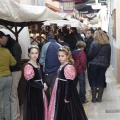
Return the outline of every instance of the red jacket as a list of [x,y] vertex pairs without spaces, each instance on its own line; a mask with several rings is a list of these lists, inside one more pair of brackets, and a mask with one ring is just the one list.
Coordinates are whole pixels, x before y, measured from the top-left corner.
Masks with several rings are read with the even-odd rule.
[[86,55],[84,51],[82,50],[75,50],[72,52],[73,60],[74,58],[74,63],[76,70],[78,74],[86,71]]

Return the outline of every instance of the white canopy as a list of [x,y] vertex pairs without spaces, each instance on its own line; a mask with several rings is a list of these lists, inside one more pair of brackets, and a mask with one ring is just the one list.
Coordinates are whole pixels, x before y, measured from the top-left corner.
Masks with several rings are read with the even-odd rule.
[[61,17],[57,14],[48,8],[44,6],[40,6],[24,5],[20,4],[13,0],[0,0],[0,19],[14,22],[22,22],[37,21],[53,20],[59,20],[63,18]]
[[57,26],[62,27],[66,25],[68,25],[72,27],[83,28],[83,23],[80,22],[80,21],[73,19],[69,20],[53,20],[45,21],[44,24],[46,26],[48,26],[52,24],[57,24]]

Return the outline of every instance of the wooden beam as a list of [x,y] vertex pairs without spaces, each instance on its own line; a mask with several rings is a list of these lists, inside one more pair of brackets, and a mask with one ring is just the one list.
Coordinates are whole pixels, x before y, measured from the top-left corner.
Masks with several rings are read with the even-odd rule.
[[22,30],[24,27],[23,25],[18,31],[17,33],[19,34]]
[[3,25],[9,30],[15,35],[15,32],[11,29],[13,28],[11,28],[6,25]]

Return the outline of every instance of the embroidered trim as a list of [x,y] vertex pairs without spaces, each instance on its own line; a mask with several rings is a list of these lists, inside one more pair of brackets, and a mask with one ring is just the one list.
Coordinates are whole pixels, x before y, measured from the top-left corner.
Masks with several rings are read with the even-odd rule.
[[48,120],[48,106],[47,108],[48,105],[46,96],[44,91],[43,89],[43,94],[44,106],[44,120]]
[[38,80],[34,80],[35,82],[40,81],[42,81],[42,79]]
[[58,78],[58,80],[64,81],[68,81],[65,79]]
[[30,77],[32,78],[26,79],[28,81],[32,79],[34,77]]
[[48,112],[48,120],[54,120],[55,112],[56,99],[56,95],[58,83],[58,80],[56,80],[55,84],[53,89],[51,98]]

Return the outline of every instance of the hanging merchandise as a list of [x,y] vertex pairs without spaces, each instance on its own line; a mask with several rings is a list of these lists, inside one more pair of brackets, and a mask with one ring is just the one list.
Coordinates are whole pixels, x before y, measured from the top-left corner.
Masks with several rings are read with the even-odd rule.
[[64,12],[69,13],[73,12],[75,5],[75,3],[77,3],[81,4],[82,2],[82,0],[54,0],[52,1],[56,1],[60,2]]
[[61,4],[63,7],[63,11],[69,13],[73,12],[75,5],[75,4],[74,0],[61,0]]

